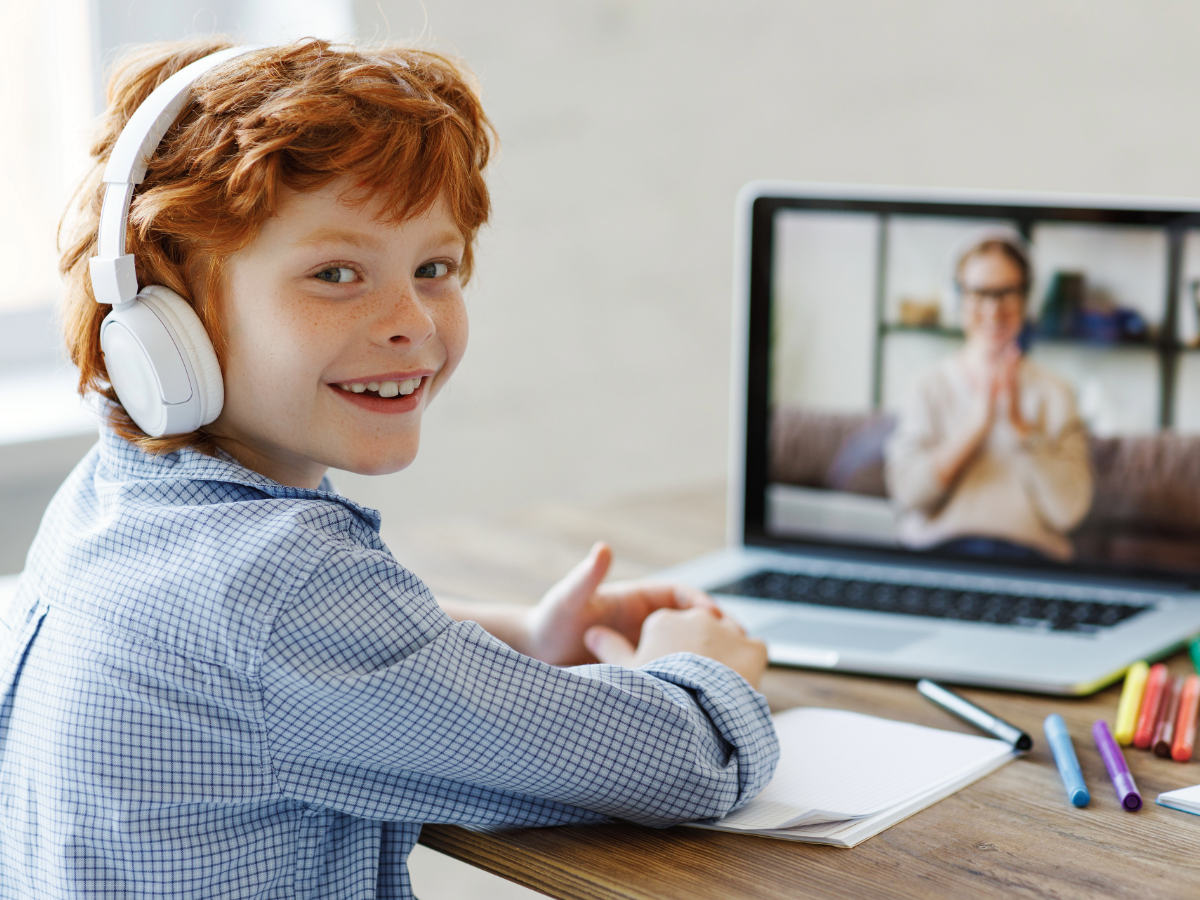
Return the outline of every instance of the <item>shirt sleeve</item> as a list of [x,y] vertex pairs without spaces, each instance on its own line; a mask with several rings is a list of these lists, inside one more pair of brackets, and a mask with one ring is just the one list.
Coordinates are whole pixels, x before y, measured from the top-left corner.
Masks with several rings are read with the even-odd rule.
[[738,675],[717,662],[689,654],[675,654],[636,670],[602,664],[564,670],[520,655],[473,623],[454,623],[438,606],[425,586],[384,552],[350,547],[335,553],[280,616],[266,642],[260,666],[270,763],[286,797],[368,819],[472,825],[552,825],[617,817],[655,826],[721,816],[755,796],[769,781],[778,757],[778,746],[766,701]]

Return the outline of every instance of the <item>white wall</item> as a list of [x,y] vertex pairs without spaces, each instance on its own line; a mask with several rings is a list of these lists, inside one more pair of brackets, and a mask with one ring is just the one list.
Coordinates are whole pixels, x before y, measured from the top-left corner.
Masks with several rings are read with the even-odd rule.
[[[311,35],[340,40],[350,38],[355,30],[351,0],[84,0],[89,3],[94,55],[101,68],[111,63],[126,45],[162,40],[176,40],[211,33],[225,33],[249,42],[268,43],[292,40]],[[102,108],[104,80],[99,76],[95,79],[97,108]]]
[[758,178],[1200,196],[1197,35],[1200,5],[1102,0],[1013,0],[1001,4],[952,0],[696,3],[683,0],[507,0],[356,0],[359,35],[401,38],[424,35],[465,56],[481,76],[486,104],[504,144],[492,177],[496,213],[481,241],[479,273],[471,291],[472,345],[455,384],[431,409],[422,455],[410,471],[373,482],[342,478],[343,489],[382,506],[386,517],[419,518],[431,510],[492,508],[558,498],[593,498],[723,477],[725,458],[733,197],[741,183]]

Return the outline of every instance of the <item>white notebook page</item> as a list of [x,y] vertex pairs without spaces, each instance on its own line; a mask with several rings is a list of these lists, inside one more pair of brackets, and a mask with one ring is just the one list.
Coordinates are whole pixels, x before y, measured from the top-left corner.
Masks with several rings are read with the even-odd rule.
[[999,740],[940,730],[839,710],[808,707],[789,710],[774,716],[781,747],[781,758],[772,782],[754,801],[719,822],[722,827],[743,830],[778,829],[797,825],[858,819],[884,812],[943,785],[960,780],[966,773],[984,769],[996,761],[1013,755],[1011,746]]

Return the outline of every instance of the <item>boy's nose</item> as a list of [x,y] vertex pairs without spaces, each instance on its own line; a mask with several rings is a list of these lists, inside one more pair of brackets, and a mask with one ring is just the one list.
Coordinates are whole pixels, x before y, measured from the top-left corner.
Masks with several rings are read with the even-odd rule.
[[399,345],[419,346],[436,331],[436,326],[430,313],[423,302],[413,293],[406,291],[400,295],[389,299],[385,305],[381,322],[382,330],[387,336],[388,343],[394,346]]

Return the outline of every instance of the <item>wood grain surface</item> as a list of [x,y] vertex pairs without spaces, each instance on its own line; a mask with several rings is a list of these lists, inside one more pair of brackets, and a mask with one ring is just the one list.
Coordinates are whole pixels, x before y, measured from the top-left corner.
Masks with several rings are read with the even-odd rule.
[[[1155,805],[1158,792],[1200,783],[1200,762],[1181,764],[1130,748],[1125,755],[1146,804],[1138,814],[1122,811],[1089,733],[1094,719],[1115,717],[1119,687],[1082,699],[1061,699],[986,690],[963,690],[965,695],[1035,736],[1032,753],[850,850],[678,827],[661,831],[624,824],[477,833],[445,824],[425,826],[422,844],[549,895],[584,900],[879,897],[1195,898],[1200,895],[1200,819]],[[721,494],[716,488],[586,508],[543,507],[511,515],[449,519],[420,529],[384,531],[396,555],[439,592],[483,599],[533,601],[599,538],[609,540],[617,555],[616,575],[633,578],[721,546],[723,524]],[[919,696],[911,682],[772,667],[762,686],[775,711],[805,705],[846,709],[964,732],[972,730]],[[1068,803],[1040,726],[1049,712],[1062,713],[1071,731],[1093,801],[1081,811]],[[1191,672],[1187,658],[1181,654],[1168,661],[1174,674]]]

